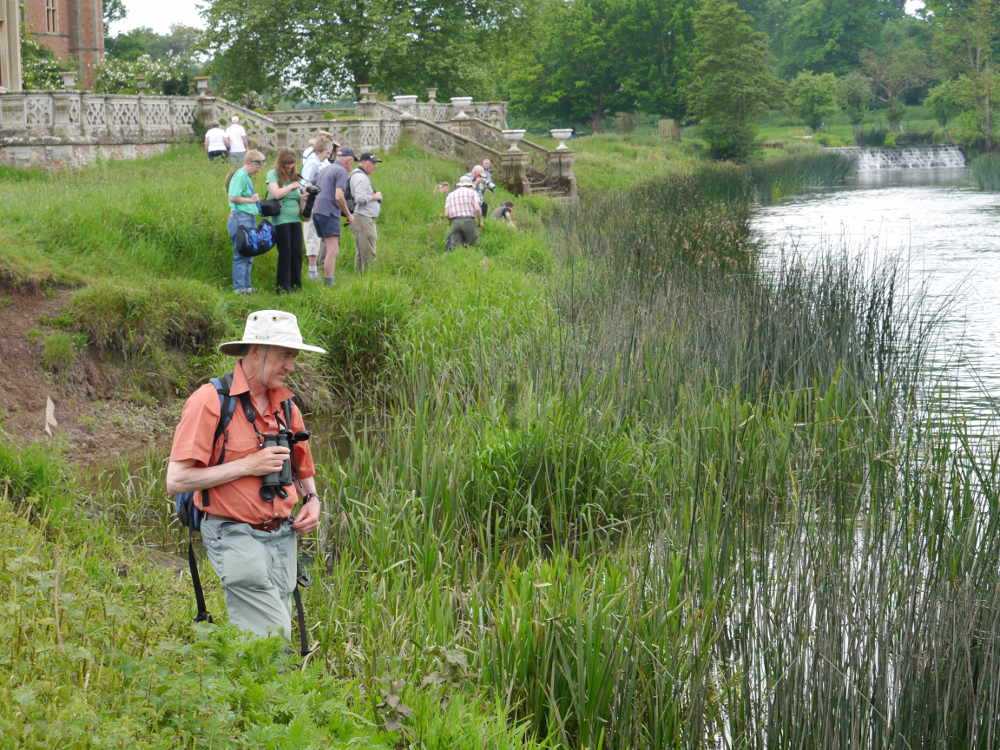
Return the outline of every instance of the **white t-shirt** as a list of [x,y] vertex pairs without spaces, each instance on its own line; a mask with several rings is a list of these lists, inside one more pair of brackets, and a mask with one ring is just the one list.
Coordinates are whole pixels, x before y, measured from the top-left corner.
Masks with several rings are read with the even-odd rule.
[[226,151],[225,139],[226,133],[221,127],[215,126],[205,132],[205,139],[208,151]]
[[243,139],[247,134],[243,126],[238,123],[232,123],[226,130],[226,134],[230,140],[230,153],[241,153],[246,151]]

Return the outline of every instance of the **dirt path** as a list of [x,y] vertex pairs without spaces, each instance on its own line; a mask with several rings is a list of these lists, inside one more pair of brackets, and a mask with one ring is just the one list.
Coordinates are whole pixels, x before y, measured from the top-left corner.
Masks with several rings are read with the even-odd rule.
[[[54,331],[45,321],[59,312],[67,302],[69,292],[60,290],[49,293],[0,293],[0,370],[4,386],[0,391],[0,425],[10,439],[19,443],[48,442],[61,445],[71,460],[87,464],[106,465],[119,456],[141,453],[150,443],[168,440],[177,417],[175,405],[141,406],[125,400],[120,393],[123,377],[118,367],[98,359],[88,352],[79,352],[73,367],[54,372],[42,366],[43,346],[41,334]],[[46,403],[50,397],[53,403],[57,425],[49,436],[46,432]]]

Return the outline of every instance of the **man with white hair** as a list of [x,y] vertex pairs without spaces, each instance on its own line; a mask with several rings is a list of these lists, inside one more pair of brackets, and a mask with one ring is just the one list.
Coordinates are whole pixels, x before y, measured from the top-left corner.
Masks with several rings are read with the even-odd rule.
[[209,560],[221,580],[231,622],[259,636],[277,635],[291,638],[291,598],[297,582],[297,537],[318,528],[321,504],[316,489],[314,467],[300,410],[294,404],[285,380],[294,371],[296,357],[301,351],[325,353],[321,347],[304,344],[294,314],[276,310],[262,310],[249,314],[242,339],[221,344],[220,351],[239,358],[231,375],[224,376],[227,399],[238,399],[227,425],[220,418],[230,404],[213,383],[203,385],[187,399],[175,433],[166,478],[169,493],[193,492],[195,504],[202,513],[201,534]]
[[244,163],[244,156],[249,147],[247,134],[246,131],[240,123],[240,119],[238,115],[232,115],[231,119],[231,123],[225,131],[225,135],[229,142],[229,161],[239,164]]

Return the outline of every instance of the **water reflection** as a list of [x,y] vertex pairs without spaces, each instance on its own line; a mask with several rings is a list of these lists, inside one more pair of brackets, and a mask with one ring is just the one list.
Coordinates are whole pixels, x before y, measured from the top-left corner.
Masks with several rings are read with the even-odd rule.
[[817,191],[777,205],[763,207],[755,217],[754,230],[765,246],[765,263],[791,251],[806,259],[824,252],[843,252],[875,262],[898,256],[907,270],[909,289],[925,291],[925,314],[939,317],[939,334],[933,345],[932,364],[941,383],[949,387],[947,398],[954,412],[970,412],[979,432],[995,433],[1000,406],[994,395],[1000,398],[1000,331],[995,323],[1000,316],[1000,195],[974,189],[964,169],[907,169],[860,172],[842,187]]

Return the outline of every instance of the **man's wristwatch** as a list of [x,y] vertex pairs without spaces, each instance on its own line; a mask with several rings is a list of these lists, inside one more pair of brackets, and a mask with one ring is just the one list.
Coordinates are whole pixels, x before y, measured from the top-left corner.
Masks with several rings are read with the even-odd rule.
[[302,498],[303,505],[307,503],[314,498],[319,502],[320,499],[317,493],[313,492],[308,492],[310,493],[305,494]]

